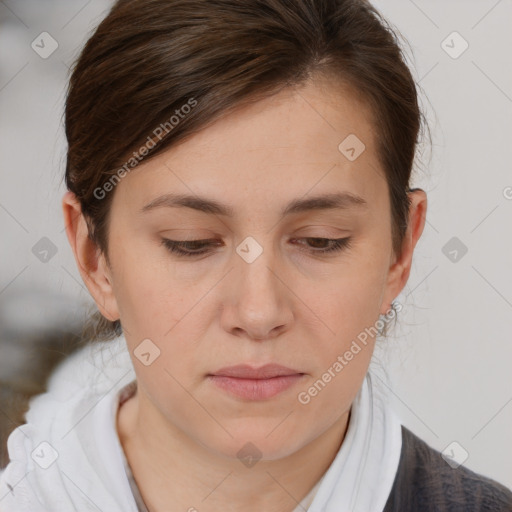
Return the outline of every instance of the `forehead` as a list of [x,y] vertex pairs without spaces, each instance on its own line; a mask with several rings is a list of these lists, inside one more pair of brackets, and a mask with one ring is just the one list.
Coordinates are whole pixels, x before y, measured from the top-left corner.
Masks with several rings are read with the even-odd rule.
[[386,185],[376,152],[376,134],[370,108],[347,87],[331,82],[317,80],[297,89],[287,88],[270,97],[228,113],[183,142],[140,164],[120,181],[116,195],[127,193],[142,206],[164,192],[196,193],[228,199],[231,204],[251,191],[259,200],[295,197],[311,192],[317,193],[344,189],[373,201]]
[[355,134],[365,145],[369,152],[373,152],[374,140],[374,129],[371,109],[361,98],[355,95],[353,90],[342,84],[325,79],[317,79],[297,88],[287,88],[274,95],[252,104],[241,107],[227,114],[196,134],[193,138],[169,152],[169,162],[192,158],[209,159],[216,155],[228,158],[233,155],[238,160],[243,159],[251,161],[259,157],[270,160],[270,164],[287,164],[292,157],[304,158],[308,160],[324,158],[330,161],[339,157],[339,143],[350,134]]

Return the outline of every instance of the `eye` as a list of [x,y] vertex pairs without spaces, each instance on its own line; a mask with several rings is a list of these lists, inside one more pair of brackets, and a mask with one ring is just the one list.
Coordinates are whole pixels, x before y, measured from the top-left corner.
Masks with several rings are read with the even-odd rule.
[[[308,241],[309,248],[311,246],[310,242],[312,241],[313,250],[310,250],[311,253],[318,254],[334,253],[347,249],[351,246],[351,237],[342,238],[336,239],[320,238],[314,237],[307,237],[309,238],[299,239]],[[318,243],[322,246],[318,249]]]
[[[162,243],[170,252],[180,256],[191,257],[205,254],[209,252],[211,247],[222,245],[216,240],[209,239],[201,240],[180,241],[167,239],[162,239]],[[312,237],[302,239],[291,239],[294,240],[303,240],[308,241],[308,252],[315,254],[322,254],[333,253],[348,249],[351,245],[351,237],[335,239]],[[321,247],[318,247],[319,242]]]
[[162,239],[162,244],[171,252],[176,254],[180,256],[190,256],[201,255],[209,252],[208,247],[214,245],[220,245],[218,244],[212,243],[216,241],[208,240],[201,240],[179,241],[167,239]]

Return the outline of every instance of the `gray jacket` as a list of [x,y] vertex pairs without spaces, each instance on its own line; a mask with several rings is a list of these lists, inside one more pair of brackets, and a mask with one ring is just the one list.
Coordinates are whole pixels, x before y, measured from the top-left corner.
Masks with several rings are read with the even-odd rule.
[[441,454],[402,425],[402,447],[399,466],[391,492],[383,512],[512,512],[512,491],[496,481],[476,473],[461,465],[454,469],[442,458]]

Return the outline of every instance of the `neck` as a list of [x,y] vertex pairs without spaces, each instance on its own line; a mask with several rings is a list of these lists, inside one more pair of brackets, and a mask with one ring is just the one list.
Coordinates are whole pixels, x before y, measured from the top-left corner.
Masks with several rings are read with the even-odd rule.
[[350,413],[350,408],[326,431],[289,455],[273,460],[260,460],[254,464],[243,465],[237,457],[228,457],[199,443],[161,415],[140,389],[118,409],[117,426],[119,438],[129,464],[142,496],[150,512],[193,511],[208,512],[222,510],[233,510],[279,512],[292,512],[320,479],[333,461],[345,437]]

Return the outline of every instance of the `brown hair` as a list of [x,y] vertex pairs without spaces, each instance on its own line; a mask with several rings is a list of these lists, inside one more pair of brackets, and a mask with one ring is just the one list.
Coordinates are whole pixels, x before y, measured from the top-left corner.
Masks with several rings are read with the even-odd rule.
[[[89,235],[108,259],[109,214],[115,181],[137,164],[144,146],[146,160],[193,134],[236,108],[269,96],[287,87],[300,85],[313,76],[330,76],[347,85],[370,105],[376,127],[378,156],[388,183],[391,207],[393,249],[399,254],[407,224],[410,202],[407,194],[420,131],[424,117],[419,107],[415,82],[406,63],[395,32],[378,11],[364,0],[139,0],[118,0],[87,42],[75,63],[69,83],[65,113],[65,125],[68,147],[65,181],[68,189],[76,194],[89,227]],[[109,322],[97,310],[88,335],[108,340],[121,333],[119,321]],[[180,121],[170,122],[173,116]]]

